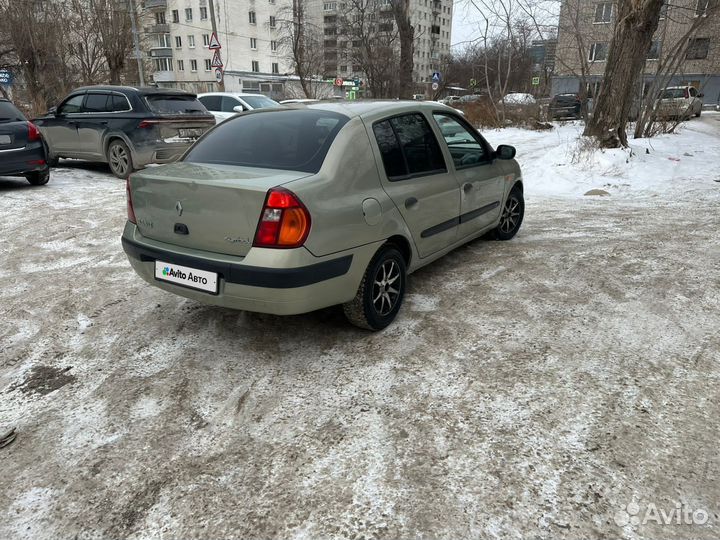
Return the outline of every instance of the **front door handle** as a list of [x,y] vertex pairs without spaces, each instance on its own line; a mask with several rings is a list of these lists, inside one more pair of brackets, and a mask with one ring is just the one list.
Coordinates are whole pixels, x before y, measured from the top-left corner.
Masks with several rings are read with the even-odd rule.
[[411,198],[406,199],[404,204],[406,208],[407,209],[408,209],[417,205],[418,201],[415,197],[409,197]]
[[473,188],[473,184],[469,183],[465,183],[463,186],[463,190],[465,193],[469,193]]

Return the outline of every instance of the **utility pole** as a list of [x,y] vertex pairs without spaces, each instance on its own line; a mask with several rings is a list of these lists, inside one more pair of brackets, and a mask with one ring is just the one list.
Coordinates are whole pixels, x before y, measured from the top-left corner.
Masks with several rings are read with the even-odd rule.
[[[212,32],[219,38],[217,31],[217,25],[215,15],[214,0],[208,0],[209,8],[209,13],[211,22]],[[223,92],[225,91],[224,76],[218,83],[219,91]]]
[[134,45],[134,51],[137,62],[138,68],[139,84],[141,87],[145,86],[144,75],[143,70],[142,55],[140,50],[138,33],[136,23],[136,18],[137,12],[136,12],[134,0],[129,0],[131,27]]

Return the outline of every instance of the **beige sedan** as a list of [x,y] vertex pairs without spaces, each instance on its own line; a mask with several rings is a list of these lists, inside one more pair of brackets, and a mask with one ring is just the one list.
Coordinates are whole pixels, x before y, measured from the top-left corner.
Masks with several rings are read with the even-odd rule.
[[273,110],[252,111],[223,122],[202,137],[179,162],[134,173],[127,183],[128,218],[121,241],[133,268],[146,281],[169,292],[206,303],[244,310],[278,314],[297,314],[339,304],[352,324],[378,331],[392,322],[400,309],[405,291],[407,275],[472,239],[488,233],[501,240],[511,239],[521,227],[524,209],[522,178],[513,147],[502,145],[495,149],[456,111],[439,103],[397,102],[320,103]]

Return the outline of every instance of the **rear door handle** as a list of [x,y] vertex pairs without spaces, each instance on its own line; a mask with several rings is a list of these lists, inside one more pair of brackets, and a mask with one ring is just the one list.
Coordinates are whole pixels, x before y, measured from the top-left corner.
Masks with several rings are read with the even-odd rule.
[[408,209],[417,205],[418,201],[415,197],[411,197],[406,199],[404,204],[407,209]]
[[463,186],[463,191],[466,193],[470,192],[473,188],[473,184],[469,183],[465,183]]

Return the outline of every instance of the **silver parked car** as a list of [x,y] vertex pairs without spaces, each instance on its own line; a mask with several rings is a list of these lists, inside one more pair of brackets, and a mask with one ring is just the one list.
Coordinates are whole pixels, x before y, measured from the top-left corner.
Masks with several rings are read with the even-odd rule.
[[375,331],[389,325],[400,309],[406,287],[406,276],[474,238],[489,233],[501,241],[511,239],[521,227],[524,210],[522,178],[513,147],[502,145],[495,149],[454,109],[437,103],[391,102],[316,103],[300,107],[249,112],[225,121],[200,139],[180,162],[139,172],[128,180],[128,219],[121,240],[132,267],[143,279],[164,290],[203,302],[245,310],[279,314],[298,314],[341,303],[350,322]]

